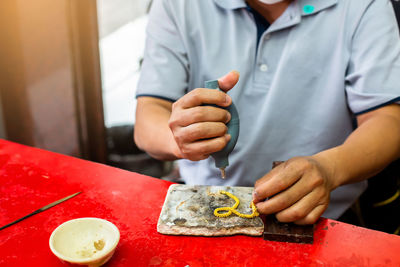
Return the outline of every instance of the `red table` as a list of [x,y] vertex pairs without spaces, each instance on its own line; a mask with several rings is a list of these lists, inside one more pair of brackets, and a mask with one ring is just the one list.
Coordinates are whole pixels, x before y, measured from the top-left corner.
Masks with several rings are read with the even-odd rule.
[[157,233],[156,226],[166,193],[170,183],[119,169],[5,141],[0,139],[0,227],[54,201],[79,191],[83,193],[50,209],[0,231],[0,266],[66,266],[51,253],[48,243],[51,232],[60,224],[68,220],[81,217],[99,217],[113,222],[120,230],[121,238],[115,254],[106,266],[290,266],[400,266],[400,237],[321,218],[317,225],[313,245],[295,244],[265,241],[261,238],[242,236],[208,238],[204,237],[168,236]]

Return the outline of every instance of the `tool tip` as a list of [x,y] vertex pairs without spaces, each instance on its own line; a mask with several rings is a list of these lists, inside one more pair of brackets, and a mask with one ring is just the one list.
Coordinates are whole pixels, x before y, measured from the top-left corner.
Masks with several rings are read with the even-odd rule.
[[220,168],[221,174],[221,176],[224,180],[226,177],[226,173],[225,168]]

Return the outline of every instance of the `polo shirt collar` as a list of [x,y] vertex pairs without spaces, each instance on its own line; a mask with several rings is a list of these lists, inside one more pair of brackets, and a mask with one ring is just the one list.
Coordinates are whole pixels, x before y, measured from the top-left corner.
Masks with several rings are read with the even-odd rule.
[[246,8],[247,6],[245,0],[214,0],[216,4],[222,8],[227,9],[233,9]]
[[298,0],[299,2],[299,6],[301,9],[301,15],[304,16],[312,15],[337,4],[338,0]]
[[[298,3],[301,9],[301,14],[302,16],[306,16],[311,15],[317,13],[334,5],[337,4],[338,0],[295,0],[295,2],[300,2]],[[227,9],[235,9],[244,8],[247,6],[245,0],[214,0],[216,4],[222,8]]]

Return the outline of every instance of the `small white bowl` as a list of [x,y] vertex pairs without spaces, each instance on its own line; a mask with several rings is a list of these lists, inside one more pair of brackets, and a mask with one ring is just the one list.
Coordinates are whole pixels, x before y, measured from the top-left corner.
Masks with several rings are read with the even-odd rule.
[[49,240],[50,249],[57,257],[63,261],[79,265],[100,266],[107,262],[112,257],[120,238],[120,234],[118,228],[113,224],[107,220],[96,218],[80,218],[65,222],[57,227],[52,233]]

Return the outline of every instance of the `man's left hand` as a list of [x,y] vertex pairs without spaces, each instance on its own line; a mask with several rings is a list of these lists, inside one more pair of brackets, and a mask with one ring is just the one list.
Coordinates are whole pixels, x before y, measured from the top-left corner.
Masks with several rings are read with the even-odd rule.
[[333,171],[324,165],[314,157],[295,157],[281,164],[272,170],[267,174],[256,182],[253,196],[253,200],[256,205],[259,212],[263,214],[271,214],[275,213],[278,220],[282,222],[293,222],[297,224],[314,224],[327,208],[330,200],[330,193],[335,187],[333,184]]

